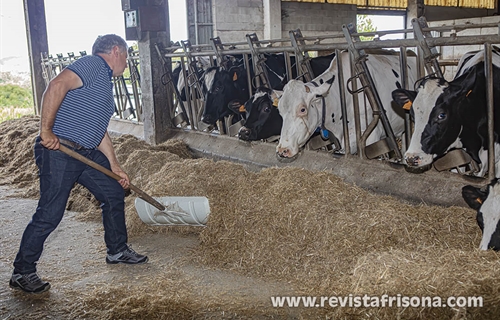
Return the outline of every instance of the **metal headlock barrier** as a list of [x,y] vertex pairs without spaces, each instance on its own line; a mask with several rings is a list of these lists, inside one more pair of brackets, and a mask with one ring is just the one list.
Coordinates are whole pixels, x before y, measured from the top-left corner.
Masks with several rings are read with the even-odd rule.
[[[269,78],[265,64],[264,53],[284,53],[288,80],[292,78],[293,67],[301,79],[307,82],[315,77],[309,62],[313,53],[320,52],[335,53],[335,57],[341,57],[340,53],[346,50],[350,51],[350,61],[353,79],[347,79],[351,86],[348,91],[343,78],[341,59],[337,59],[337,67],[339,71],[339,87],[342,113],[347,114],[346,95],[353,94],[356,138],[358,149],[358,156],[365,159],[381,158],[398,163],[402,163],[402,156],[411,139],[412,125],[407,111],[405,118],[405,138],[400,147],[385,114],[386,106],[382,105],[366,62],[369,58],[371,49],[399,49],[400,71],[402,78],[402,88],[413,89],[413,83],[408,83],[407,66],[407,50],[416,51],[418,71],[418,78],[432,74],[443,78],[443,67],[457,65],[459,59],[439,59],[441,55],[438,48],[476,45],[483,46],[485,53],[485,70],[487,85],[487,100],[489,145],[488,150],[488,180],[495,178],[492,44],[500,44],[500,25],[496,23],[473,24],[429,27],[424,18],[412,19],[412,29],[406,29],[357,33],[352,25],[344,26],[341,32],[318,36],[303,36],[300,30],[291,30],[287,39],[259,40],[255,34],[246,35],[246,41],[231,43],[223,43],[219,37],[213,38],[211,44],[199,45],[192,45],[187,41],[182,41],[181,45],[164,48],[156,46],[165,67],[165,79],[164,84],[174,88],[174,108],[171,112],[174,126],[189,130],[209,132],[216,134],[234,136],[238,131],[230,128],[231,120],[225,118],[227,133],[201,123],[200,117],[203,112],[203,85],[198,73],[201,60],[209,60],[212,67],[216,65],[226,68],[232,64],[231,56],[241,55],[247,72],[249,89],[252,94],[258,85],[269,85]],[[130,79],[114,79],[117,106],[115,117],[141,122],[142,111],[138,62],[138,52],[129,52]],[[478,166],[464,150],[456,150],[435,161],[434,166],[438,171],[456,169],[462,174],[468,175],[479,171]],[[47,83],[66,66],[78,57],[72,54],[65,57],[59,55],[55,58],[50,55],[42,55],[42,65],[44,77]],[[166,58],[173,58],[181,63],[187,107],[182,101],[177,86],[173,81]],[[374,119],[362,133],[359,116],[359,99],[367,99]],[[382,140],[366,147],[366,139],[371,131],[380,121],[388,136]],[[339,148],[331,141],[316,143],[312,139],[305,147],[333,152]],[[342,117],[345,137],[343,155],[350,155],[349,132],[347,124],[347,117]],[[463,30],[486,28],[496,30],[490,34],[466,35],[457,35]],[[405,34],[405,39],[380,40],[384,35]],[[359,41],[360,36],[376,38],[371,41]],[[295,66],[291,62],[292,55],[295,59]],[[432,33],[441,35],[433,38]],[[218,128],[224,127],[219,123]]]
[[[357,99],[367,99],[374,119],[363,132],[360,127],[359,112],[355,112],[355,127],[358,146],[358,156],[366,159],[379,158],[401,163],[405,146],[410,144],[411,134],[405,134],[402,143],[395,137],[384,111],[389,106],[383,106],[372,79],[366,61],[369,57],[371,49],[398,49],[400,61],[403,88],[412,89],[413,83],[409,83],[406,69],[407,50],[414,49],[419,67],[418,78],[432,74],[439,77],[443,77],[442,67],[457,65],[459,59],[439,60],[440,54],[438,47],[470,45],[483,45],[487,54],[485,58],[489,98],[488,109],[489,119],[493,120],[493,100],[491,54],[491,44],[500,43],[499,24],[493,23],[429,27],[425,18],[413,19],[411,29],[357,33],[352,26],[344,26],[342,32],[329,35],[304,37],[299,30],[289,31],[290,39],[259,40],[254,33],[246,36],[246,42],[232,43],[224,43],[216,37],[209,50],[200,50],[190,53],[191,57],[214,56],[218,64],[222,64],[228,56],[241,54],[245,57],[252,57],[252,65],[246,64],[251,92],[255,90],[257,84],[266,85],[270,82],[264,63],[263,53],[283,53],[289,59],[291,55],[295,57],[297,73],[306,81],[315,78],[309,63],[311,57],[309,53],[317,51],[335,52],[338,58],[341,51],[348,50],[351,54],[352,68],[355,79],[347,80],[353,85],[349,91],[344,85],[339,85],[342,111],[346,113],[346,94],[363,95],[354,100],[354,109],[360,108]],[[461,174],[472,174],[479,170],[478,166],[464,150],[456,150],[435,161],[435,168],[440,171],[458,168]],[[369,146],[365,145],[367,136],[380,121],[386,132],[386,138]],[[490,126],[490,146],[488,152],[488,181],[495,177],[493,137],[493,125]],[[492,34],[470,35],[460,36],[457,32],[476,28],[496,28],[497,32]],[[402,33],[406,35],[406,39],[390,40],[380,40],[381,36]],[[324,149],[326,145],[332,145],[331,141],[316,144],[312,141],[308,144],[314,149]],[[412,126],[408,111],[405,115],[405,132],[411,133]],[[343,117],[345,140],[349,138],[346,117]],[[433,37],[432,33],[452,33],[449,37]],[[374,41],[360,41],[359,36],[376,37]],[[167,57],[179,57],[186,53],[166,53]],[[344,142],[346,156],[350,153],[348,140]],[[250,67],[252,67],[258,81],[250,78]],[[340,59],[337,60],[340,75],[342,75]],[[289,79],[292,73],[289,65],[287,74]],[[335,145],[325,150],[329,151],[335,150]],[[339,83],[345,83],[343,78]],[[238,131],[234,130],[229,136]],[[223,132],[218,134],[229,134]]]
[[[123,76],[117,77],[113,77],[113,89],[115,101],[115,112],[114,117],[126,120],[142,121],[142,108],[140,82],[140,75],[138,65],[138,51],[129,50],[127,63],[130,71],[130,77],[126,78]],[[86,51],[80,51],[78,56],[72,52],[68,52],[67,57],[60,53],[56,54],[55,58],[52,54],[44,53],[41,54],[41,58],[42,75],[46,86],[55,77],[66,68],[69,64],[83,56],[87,55]]]

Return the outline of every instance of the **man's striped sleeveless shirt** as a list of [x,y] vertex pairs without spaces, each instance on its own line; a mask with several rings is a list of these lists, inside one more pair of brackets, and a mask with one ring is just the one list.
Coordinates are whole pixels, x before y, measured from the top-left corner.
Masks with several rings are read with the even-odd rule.
[[53,129],[54,134],[58,136],[75,142],[86,148],[95,148],[100,144],[109,124],[110,119],[115,110],[113,94],[112,71],[108,65],[102,57],[98,56],[89,55],[80,58],[66,68],[76,73],[81,79],[83,83],[82,87],[69,91],[63,101],[57,113]]

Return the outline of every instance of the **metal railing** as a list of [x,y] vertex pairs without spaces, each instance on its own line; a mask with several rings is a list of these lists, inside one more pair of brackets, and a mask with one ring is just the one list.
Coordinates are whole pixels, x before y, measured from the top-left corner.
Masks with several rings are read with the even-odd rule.
[[[421,18],[412,21],[412,29],[358,33],[351,30],[347,35],[344,31],[320,36],[302,36],[299,30],[294,30],[287,39],[258,40],[254,37],[249,37],[245,41],[233,43],[223,43],[220,38],[214,38],[212,44],[202,45],[192,45],[185,41],[181,45],[157,49],[165,63],[171,58],[173,63],[180,62],[185,83],[186,106],[182,101],[178,90],[174,90],[172,115],[174,126],[195,131],[205,131],[217,134],[229,134],[235,130],[221,131],[203,124],[199,120],[203,108],[200,80],[191,66],[200,59],[209,60],[211,65],[223,66],[228,56],[242,55],[247,74],[250,92],[254,91],[259,82],[251,78],[251,73],[258,75],[262,74],[262,65],[249,63],[250,57],[270,53],[284,53],[288,79],[292,79],[293,69],[306,81],[312,77],[307,72],[311,68],[306,64],[309,58],[317,52],[336,53],[337,57],[343,50],[349,50],[351,54],[351,70],[366,71],[366,66],[362,66],[363,56],[358,53],[372,49],[397,49],[400,53],[400,65],[404,88],[412,88],[413,84],[407,82],[406,67],[407,61],[406,50],[414,50],[417,58],[418,79],[432,72],[442,77],[442,69],[457,64],[459,58],[441,60],[439,48],[453,46],[476,45],[483,46],[486,53],[485,65],[488,87],[488,119],[490,144],[488,152],[488,179],[495,177],[495,164],[493,142],[493,110],[491,45],[500,43],[500,25],[496,23],[457,25],[428,27],[426,21]],[[130,77],[126,79],[115,79],[116,117],[136,121],[142,121],[142,109],[138,60],[138,52],[132,50],[129,54]],[[67,57],[60,55],[56,57],[48,56],[43,57],[42,62],[44,77],[48,82],[67,65],[79,57],[69,53]],[[401,149],[384,156],[388,160],[400,162],[405,146],[409,145],[410,135],[406,134]],[[360,141],[363,133],[359,125],[359,112],[355,122],[356,137],[358,144],[358,149],[366,147]],[[346,112],[345,98],[348,92],[344,84],[339,86],[343,113]],[[345,154],[349,154],[349,130],[344,120]],[[490,34],[469,35],[471,29],[484,30],[486,28],[497,31]],[[381,36],[404,33],[405,39],[382,40]],[[407,112],[405,124],[406,132],[411,133],[412,125]],[[177,88],[170,74],[164,84]],[[320,144],[320,148],[330,152],[334,150],[333,146]],[[359,36],[376,37],[371,41],[358,41]],[[294,66],[291,60],[297,53],[301,54]],[[354,109],[359,108],[358,97],[354,97]],[[373,87],[368,78],[363,85]],[[165,64],[165,70],[171,71],[171,66]],[[467,35],[460,35],[460,31],[467,31]],[[262,82],[266,82],[265,77],[261,77]],[[358,152],[358,156],[363,156],[363,152]],[[441,34],[434,38],[432,34]],[[352,89],[356,89],[356,80]],[[376,96],[376,89],[371,93]],[[394,148],[394,140],[390,147]],[[231,122],[226,120],[227,126]]]
[[[125,120],[138,121],[142,121],[142,108],[139,63],[139,52],[129,49],[128,64],[130,73],[129,77],[122,76],[118,77],[113,77],[113,89],[115,101],[115,110],[114,117]],[[80,51],[78,56],[71,52],[65,56],[59,52],[55,57],[51,54],[45,53],[42,54],[42,74],[46,85],[70,64],[83,56],[87,55],[86,51]]]

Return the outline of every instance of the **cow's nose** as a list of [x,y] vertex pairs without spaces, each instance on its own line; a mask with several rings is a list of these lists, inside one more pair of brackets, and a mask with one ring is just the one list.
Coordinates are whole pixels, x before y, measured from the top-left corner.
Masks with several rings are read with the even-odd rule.
[[410,156],[405,156],[405,160],[408,166],[418,166],[421,159],[421,157],[417,155],[408,155]]
[[291,151],[290,153],[290,149],[281,147],[278,147],[278,148],[277,152],[280,157],[282,157],[286,158],[290,157]]
[[239,134],[239,138],[243,140],[248,140],[251,132],[251,130],[245,127],[241,127],[238,133]]

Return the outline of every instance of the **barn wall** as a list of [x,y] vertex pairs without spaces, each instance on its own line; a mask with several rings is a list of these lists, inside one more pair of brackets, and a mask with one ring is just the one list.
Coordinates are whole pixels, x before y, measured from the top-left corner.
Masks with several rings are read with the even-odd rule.
[[[282,38],[289,39],[288,31],[300,28],[304,36],[330,34],[333,32],[340,32],[343,24],[347,24],[356,21],[356,16],[357,10],[355,5],[335,5],[324,3],[281,2],[281,22]],[[246,41],[245,35],[249,33],[256,33],[259,39],[266,39],[264,36],[264,23],[263,0],[213,0],[212,7],[213,11],[214,35],[220,37],[223,42],[229,43]]]
[[213,0],[214,34],[215,36],[219,36],[224,43],[230,43],[246,41],[246,34],[252,33],[256,33],[259,39],[263,39],[264,23],[263,3],[262,0]]
[[[500,23],[500,16],[488,16],[490,17],[485,17],[462,19],[445,20],[428,22],[429,26],[434,27],[440,26],[461,25],[472,25],[496,23],[496,24]],[[482,45],[462,45],[458,46],[447,46],[439,47],[438,49],[441,54],[440,59],[459,59],[467,52],[477,50],[481,50],[485,47]],[[493,27],[491,28],[477,28],[469,29],[457,32],[457,36],[476,35],[498,34],[498,27]],[[444,75],[447,80],[452,80],[457,71],[457,67],[446,66]],[[448,37],[451,33],[447,32],[441,35]]]
[[341,32],[343,24],[355,23],[356,19],[357,9],[355,5],[335,5],[324,3],[311,3],[289,2],[282,2],[282,26],[283,38],[289,38],[288,31],[299,28],[304,36],[312,36],[330,34],[334,32]]

